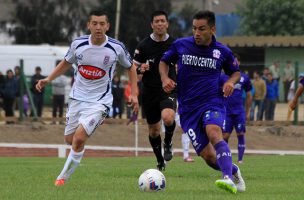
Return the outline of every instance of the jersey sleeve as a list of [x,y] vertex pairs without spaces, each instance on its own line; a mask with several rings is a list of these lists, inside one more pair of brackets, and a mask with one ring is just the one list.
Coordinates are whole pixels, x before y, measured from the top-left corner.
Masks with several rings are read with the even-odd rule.
[[248,75],[244,75],[245,80],[244,83],[244,89],[247,93],[248,92],[252,90],[252,85],[250,79]]
[[76,46],[75,42],[72,42],[72,43],[69,49],[64,58],[67,62],[71,64],[76,63],[76,59],[75,52],[76,48],[75,44]]
[[168,65],[170,65],[172,63],[176,63],[178,59],[177,43],[176,40],[163,55],[160,61],[162,61],[166,63]]
[[144,53],[143,47],[140,42],[136,48],[134,52],[134,56],[133,60],[136,64],[141,65],[141,64],[146,62],[147,58],[146,60],[146,57]]
[[118,56],[118,62],[125,68],[131,68],[132,64],[132,60],[130,54],[123,44],[121,44],[121,48],[119,53]]
[[223,68],[225,72],[225,74],[229,75],[229,76],[235,72],[240,71],[239,68],[236,58],[234,57],[230,49],[227,49],[226,58],[224,61],[223,66]]
[[300,83],[303,87],[304,85],[304,78],[300,78],[299,84]]

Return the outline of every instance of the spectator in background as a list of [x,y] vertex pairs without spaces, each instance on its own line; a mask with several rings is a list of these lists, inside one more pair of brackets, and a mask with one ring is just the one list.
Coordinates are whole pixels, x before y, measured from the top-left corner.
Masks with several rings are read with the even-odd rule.
[[0,119],[2,119],[1,110],[3,107],[3,93],[5,82],[5,78],[2,72],[0,70]]
[[[53,124],[56,124],[57,112],[58,109],[58,117],[61,118],[63,117],[63,111],[65,99],[65,87],[67,86],[68,82],[67,78],[65,75],[61,75],[59,76],[51,82],[52,86],[52,97],[53,103],[52,110]],[[59,122],[60,124],[64,124],[63,121],[60,120]]]
[[[17,85],[16,80],[15,80],[13,71],[10,69],[8,70],[7,70],[4,87],[3,92],[3,103],[6,117],[13,117],[14,115],[14,110],[13,108],[17,91]],[[5,123],[10,124],[14,123],[15,122],[10,120]]]
[[265,67],[263,70],[263,74],[261,78],[265,81],[267,80],[267,76],[270,71],[269,72],[269,68]]
[[122,110],[123,101],[124,89],[120,80],[120,78],[117,74],[115,75],[114,75],[112,83],[112,88],[113,102],[112,106],[113,110],[113,118],[116,118],[117,115],[121,120],[122,116],[122,114],[123,108]]
[[[44,79],[46,77],[42,75],[41,76],[41,71],[42,71],[40,66],[37,66],[35,69],[35,73],[31,78],[31,89],[33,96],[33,100],[35,108],[36,108],[38,118],[39,117],[43,116],[42,115],[43,104],[44,88],[43,88],[40,93],[36,88],[36,85],[40,79]],[[31,116],[33,116],[33,112],[32,111]]]
[[266,94],[266,84],[264,80],[262,78],[261,80],[260,74],[258,71],[254,71],[253,77],[254,77],[252,84],[254,88],[254,91],[252,104],[250,112],[250,120],[253,121],[254,119],[255,107],[257,106],[258,108],[256,116],[256,120],[262,120],[263,118],[263,104]]
[[288,99],[287,98],[289,89],[292,81],[293,81],[295,74],[294,67],[292,65],[291,61],[287,61],[286,65],[284,69],[283,76],[284,93],[284,100],[286,103]]
[[277,81],[279,84],[280,77],[280,73],[279,62],[276,60],[274,60],[272,65],[270,66],[269,67],[269,71],[272,75],[273,79]]
[[279,96],[279,88],[277,80],[273,79],[273,77],[271,73],[270,73],[267,75],[268,79],[266,82],[266,95],[264,103],[265,107],[265,120],[272,121],[274,120],[274,116],[276,104],[277,100]]
[[15,66],[14,71],[15,75],[14,73],[14,77],[16,81],[17,87],[17,91],[15,100],[15,104],[14,106],[15,110],[18,110],[20,101],[20,81],[21,81],[20,79],[21,75],[20,68],[19,66]]

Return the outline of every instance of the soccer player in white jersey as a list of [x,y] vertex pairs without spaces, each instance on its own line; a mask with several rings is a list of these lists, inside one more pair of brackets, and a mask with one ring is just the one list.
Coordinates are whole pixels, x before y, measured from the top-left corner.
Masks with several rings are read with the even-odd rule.
[[107,15],[101,11],[92,11],[86,26],[90,30],[91,34],[77,38],[72,43],[69,50],[64,58],[47,78],[40,80],[35,87],[40,91],[47,84],[71,68],[73,63],[77,64],[75,80],[70,93],[70,100],[66,117],[65,142],[71,145],[71,149],[62,171],[55,181],[55,186],[60,186],[64,185],[79,164],[84,154],[84,146],[86,141],[94,132],[97,127],[102,124],[112,104],[113,99],[111,89],[112,80],[115,67],[118,61],[122,67],[127,68],[132,87],[131,98],[131,103],[133,107],[133,112],[138,113],[137,84],[137,77],[136,68],[133,64],[130,56],[124,45],[120,42],[107,36],[106,33],[109,29],[110,24]]

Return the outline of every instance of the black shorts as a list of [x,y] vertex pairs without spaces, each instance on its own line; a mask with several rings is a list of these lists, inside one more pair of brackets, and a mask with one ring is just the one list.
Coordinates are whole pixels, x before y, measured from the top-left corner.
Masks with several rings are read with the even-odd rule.
[[175,92],[168,94],[164,92],[162,88],[149,88],[145,87],[143,88],[142,99],[142,104],[143,110],[146,116],[146,120],[148,124],[154,124],[160,121],[161,119],[161,111],[166,108],[168,108],[172,109],[176,112],[177,104],[177,95]]

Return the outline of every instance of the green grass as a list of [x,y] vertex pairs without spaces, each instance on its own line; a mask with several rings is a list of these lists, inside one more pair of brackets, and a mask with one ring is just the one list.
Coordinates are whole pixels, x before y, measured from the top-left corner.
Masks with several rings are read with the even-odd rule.
[[121,200],[167,200],[216,199],[221,200],[240,199],[245,200],[249,199],[254,200],[270,199],[281,200],[297,200],[304,199],[304,156],[260,156],[245,156],[245,163],[241,165],[242,173],[247,185],[247,191],[244,193],[231,194],[217,188],[214,183],[216,179],[220,178],[220,173],[209,168],[202,160],[197,157],[194,163],[184,163],[180,157],[176,157],[168,164],[167,169],[164,173],[168,182],[164,192],[152,193],[140,192],[137,183],[139,175],[146,169],[155,167],[155,161],[153,157],[126,158],[83,158],[81,167],[78,168],[69,181],[64,187],[58,188],[54,187],[54,181],[63,166],[65,159],[53,158],[0,158],[0,200],[48,200],[55,200],[59,199],[66,200],[88,200],[101,199],[110,200],[114,199]]

